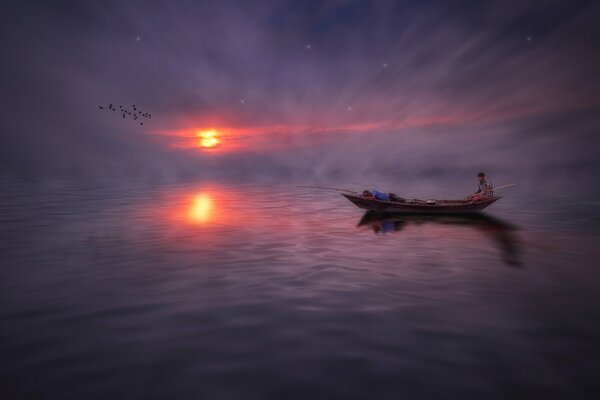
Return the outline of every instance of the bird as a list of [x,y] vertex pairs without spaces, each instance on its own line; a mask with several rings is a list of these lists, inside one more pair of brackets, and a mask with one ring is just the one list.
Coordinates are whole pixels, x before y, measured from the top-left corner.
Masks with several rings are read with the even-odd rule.
[[[134,121],[137,121],[140,125],[144,125],[142,118],[151,118],[151,114],[147,112],[143,112],[142,110],[138,110],[136,105],[132,105],[133,110],[127,108],[122,105],[119,105],[119,109],[122,119],[127,119],[128,116],[132,116]],[[104,110],[107,108],[113,111],[117,111],[116,106],[111,103],[108,107],[105,107],[100,105],[98,106],[100,110]]]

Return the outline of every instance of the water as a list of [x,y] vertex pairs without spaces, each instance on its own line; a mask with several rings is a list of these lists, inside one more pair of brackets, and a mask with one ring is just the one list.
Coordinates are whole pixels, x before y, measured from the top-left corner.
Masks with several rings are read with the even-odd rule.
[[480,218],[373,217],[364,213],[335,193],[276,186],[219,184],[214,182],[151,187],[139,186],[5,185],[0,200],[0,394],[3,399],[122,399],[265,399],[570,398],[594,398],[600,366],[599,216],[597,202],[556,196],[546,200],[507,195]]

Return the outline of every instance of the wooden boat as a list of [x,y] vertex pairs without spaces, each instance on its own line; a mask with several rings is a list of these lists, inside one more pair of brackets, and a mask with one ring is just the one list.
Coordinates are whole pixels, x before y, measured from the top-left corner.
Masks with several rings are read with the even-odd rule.
[[342,195],[358,207],[366,210],[390,213],[467,213],[481,211],[502,197],[490,196],[477,201],[467,200],[430,200],[408,199],[401,201],[394,201],[390,200],[386,201],[378,200],[357,194],[342,193]]

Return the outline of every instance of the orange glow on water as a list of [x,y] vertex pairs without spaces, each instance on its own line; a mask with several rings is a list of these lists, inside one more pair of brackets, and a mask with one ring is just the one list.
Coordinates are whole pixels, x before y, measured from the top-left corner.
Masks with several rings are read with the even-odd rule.
[[193,222],[200,223],[206,223],[210,221],[214,215],[214,207],[213,200],[208,194],[200,193],[194,197],[189,211],[188,215]]
[[210,129],[212,130],[207,130],[198,132],[197,135],[200,139],[198,143],[200,147],[208,148],[212,148],[216,146],[220,143],[218,132],[214,129]]

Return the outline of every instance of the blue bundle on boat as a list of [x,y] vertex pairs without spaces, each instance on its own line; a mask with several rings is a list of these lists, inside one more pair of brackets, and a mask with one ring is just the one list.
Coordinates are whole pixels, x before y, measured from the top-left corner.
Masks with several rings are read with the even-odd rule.
[[372,193],[376,200],[387,201],[391,200],[388,193],[380,192],[376,190],[373,190]]

